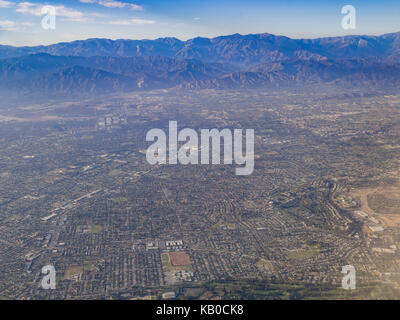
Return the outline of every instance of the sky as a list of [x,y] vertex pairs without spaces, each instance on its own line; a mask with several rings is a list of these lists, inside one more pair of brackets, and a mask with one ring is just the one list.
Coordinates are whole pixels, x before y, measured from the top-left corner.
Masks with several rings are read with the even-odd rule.
[[[162,37],[174,37],[185,40],[199,36],[210,37],[233,34],[268,33],[296,38],[313,38],[354,34],[363,34],[376,35],[400,31],[400,0],[347,0],[343,1],[331,0],[240,0],[200,0],[196,1],[186,0],[94,0],[44,1],[38,0],[22,1],[0,0],[0,44],[17,46],[46,45],[54,43],[92,38],[127,39],[154,39]],[[352,5],[356,10],[356,29],[343,29],[341,23],[344,16],[341,11],[344,5]],[[42,13],[42,8],[47,5],[53,6],[56,10],[56,22],[55,29],[43,29],[42,20],[46,15]]]

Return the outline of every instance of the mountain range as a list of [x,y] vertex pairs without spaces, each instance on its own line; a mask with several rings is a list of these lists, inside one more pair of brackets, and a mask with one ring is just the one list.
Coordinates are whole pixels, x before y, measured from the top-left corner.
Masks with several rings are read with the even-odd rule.
[[52,93],[101,93],[175,87],[192,89],[207,88],[217,89],[275,87],[321,83],[330,83],[341,86],[373,86],[397,88],[400,84],[400,32],[378,36],[350,36],[313,39],[296,39],[264,33],[260,34],[220,36],[212,39],[199,37],[185,41],[174,38],[162,38],[154,40],[125,40],[91,39],[56,44],[47,46],[25,47],[0,46],[0,91],[5,92],[16,91],[22,94],[31,92]]

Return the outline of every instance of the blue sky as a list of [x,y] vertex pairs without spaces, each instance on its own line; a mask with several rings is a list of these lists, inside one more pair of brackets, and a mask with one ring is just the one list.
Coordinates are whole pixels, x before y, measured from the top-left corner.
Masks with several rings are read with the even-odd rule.
[[[245,34],[267,32],[297,38],[310,38],[351,34],[380,34],[400,31],[400,0],[351,0],[347,1],[327,0],[310,0],[306,1],[290,0],[228,0],[200,0],[196,1],[186,0],[99,0],[39,1],[35,0],[23,1],[0,0],[0,44],[19,45],[31,45],[46,44],[98,37],[116,39],[154,39],[160,37],[176,37],[183,40],[199,36],[209,37],[237,33]],[[53,5],[57,10],[56,30],[44,30],[41,26],[41,8],[45,5]],[[345,5],[353,5],[356,9],[356,30],[344,30],[341,26],[341,8]]]

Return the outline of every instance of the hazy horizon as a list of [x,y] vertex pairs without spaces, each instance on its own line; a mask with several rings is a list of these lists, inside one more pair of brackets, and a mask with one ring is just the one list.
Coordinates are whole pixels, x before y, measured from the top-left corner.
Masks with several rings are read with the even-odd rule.
[[[248,34],[263,33],[280,34],[295,39],[307,39],[358,34],[378,35],[400,31],[398,15],[400,11],[400,3],[391,0],[378,3],[371,1],[355,1],[348,3],[337,1],[324,2],[312,1],[305,3],[301,1],[264,1],[254,0],[243,3],[236,1],[205,1],[198,3],[191,1],[177,1],[166,3],[156,0],[149,0],[140,2],[127,0],[123,1],[112,0],[100,1],[96,0],[52,1],[12,1],[0,0],[0,43],[4,45],[25,46],[46,45],[63,42],[93,38],[124,39],[156,39],[162,37],[174,37],[185,40],[198,36],[211,38],[234,33]],[[43,15],[41,10],[44,5],[53,5],[57,10],[57,26],[55,30],[44,30],[41,26]],[[341,25],[342,7],[348,4],[355,7],[357,20],[356,29],[344,30]]]
[[197,38],[204,38],[213,39],[223,37],[227,37],[232,36],[238,34],[241,36],[259,35],[264,34],[269,34],[278,37],[286,37],[295,40],[313,40],[327,38],[353,37],[359,36],[362,37],[378,37],[383,36],[389,34],[393,34],[400,33],[400,29],[399,31],[385,33],[373,34],[360,34],[336,35],[321,37],[292,37],[282,34],[276,34],[268,32],[252,33],[243,33],[223,34],[212,37],[201,36],[201,35],[186,39],[172,36],[159,37],[153,38],[115,38],[99,37],[89,38],[77,39],[66,41],[61,41],[47,44],[29,45],[16,45],[6,44],[0,43],[0,45],[16,47],[27,47],[46,46],[63,43],[70,43],[78,41],[85,41],[97,39],[100,40],[123,41],[152,41],[160,39],[173,38],[183,42],[191,40]]

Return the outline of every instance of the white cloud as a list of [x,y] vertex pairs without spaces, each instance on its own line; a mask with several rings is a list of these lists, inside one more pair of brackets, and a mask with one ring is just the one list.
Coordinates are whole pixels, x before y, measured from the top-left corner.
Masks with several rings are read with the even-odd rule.
[[33,3],[27,2],[23,2],[19,3],[17,8],[16,11],[20,13],[25,13],[38,16],[41,16],[41,6],[37,5]]
[[14,21],[6,20],[0,20],[0,28],[9,28],[15,26],[15,22]]
[[95,3],[106,7],[113,8],[125,8],[127,7],[131,9],[132,10],[143,10],[143,7],[139,5],[128,3],[123,1],[111,0],[78,0],[82,3]]
[[[56,14],[57,16],[67,18],[68,20],[75,21],[87,21],[84,14],[82,12],[72,9],[66,7],[62,5],[54,6],[55,10],[56,8]],[[29,14],[37,16],[43,16],[42,9],[44,5],[32,3],[30,2],[20,2],[17,7],[16,11],[20,13],[27,14]]]
[[21,24],[21,26],[29,27],[31,27],[35,26],[35,24],[30,22],[23,22],[19,24]]
[[9,1],[1,0],[0,0],[0,8],[7,8],[12,6],[14,4],[10,2]]
[[26,31],[26,27],[32,27],[33,25],[32,23],[26,22],[19,23],[9,20],[0,20],[0,30],[5,31],[22,32]]
[[144,24],[154,24],[157,22],[153,20],[141,19],[130,19],[128,20],[121,20],[113,21],[109,22],[109,24],[118,25],[127,25]]

